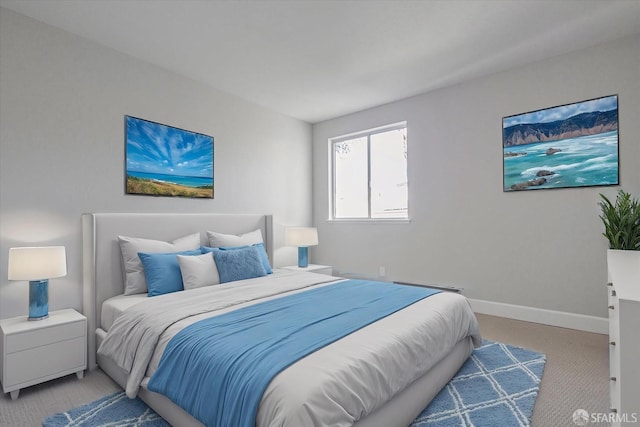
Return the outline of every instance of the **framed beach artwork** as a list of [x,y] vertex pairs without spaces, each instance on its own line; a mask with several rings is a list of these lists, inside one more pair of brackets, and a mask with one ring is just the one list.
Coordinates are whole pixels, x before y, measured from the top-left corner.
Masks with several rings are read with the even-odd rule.
[[213,156],[214,137],[130,116],[125,116],[126,164],[126,193],[130,194],[175,197],[206,198],[214,198]]
[[524,113],[503,118],[503,191],[509,191],[615,185],[619,184],[618,113],[618,99],[617,95],[603,97]]

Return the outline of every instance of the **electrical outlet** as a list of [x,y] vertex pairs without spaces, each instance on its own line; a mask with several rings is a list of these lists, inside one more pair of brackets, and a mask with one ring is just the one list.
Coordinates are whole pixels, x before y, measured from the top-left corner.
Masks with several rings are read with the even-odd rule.
[[384,277],[386,274],[386,270],[384,266],[380,266],[379,269],[379,275],[380,277]]

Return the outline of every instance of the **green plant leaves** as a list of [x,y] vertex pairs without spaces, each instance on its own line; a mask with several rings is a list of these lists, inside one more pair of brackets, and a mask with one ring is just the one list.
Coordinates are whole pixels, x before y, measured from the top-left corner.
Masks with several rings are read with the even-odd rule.
[[603,235],[608,239],[610,249],[631,250],[640,250],[640,202],[629,194],[620,189],[614,204],[604,195],[600,194],[602,200],[599,202],[602,212],[600,216],[605,228]]

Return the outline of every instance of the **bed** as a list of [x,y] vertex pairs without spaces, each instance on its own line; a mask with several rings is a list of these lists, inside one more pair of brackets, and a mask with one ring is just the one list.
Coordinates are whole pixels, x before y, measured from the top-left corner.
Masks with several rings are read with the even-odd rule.
[[[162,394],[149,390],[149,383],[171,338],[187,325],[247,307],[282,299],[273,289],[281,287],[283,296],[295,298],[296,294],[343,286],[344,279],[311,273],[303,273],[274,269],[271,275],[149,298],[144,294],[123,296],[125,281],[121,251],[117,236],[131,236],[168,242],[185,235],[199,232],[202,246],[210,246],[206,231],[239,235],[259,229],[269,264],[273,265],[273,221],[271,215],[203,214],[119,214],[86,214],[82,216],[83,240],[83,310],[88,319],[89,337],[88,365],[92,370],[98,366],[132,396],[137,395],[171,424],[179,426],[200,426],[204,424]],[[363,427],[372,426],[406,426],[421,412],[457,371],[481,340],[476,319],[467,300],[456,293],[441,292],[410,304],[323,347],[296,361],[274,377],[262,395],[257,411],[255,426],[339,425]],[[166,306],[191,307],[210,298],[218,303],[227,292],[234,303],[226,306],[214,305],[211,311],[180,315],[180,320],[168,320],[159,333],[148,359],[135,369],[123,368],[116,358],[97,351],[105,341],[111,342],[123,327],[126,317],[148,305],[157,312]],[[408,344],[391,350],[382,347],[405,336]],[[327,373],[341,380],[328,379],[316,380]],[[316,402],[328,394],[330,402]],[[430,341],[420,338],[416,333],[426,334]],[[198,388],[198,394],[207,395],[209,391]],[[321,387],[333,389],[331,394]]]

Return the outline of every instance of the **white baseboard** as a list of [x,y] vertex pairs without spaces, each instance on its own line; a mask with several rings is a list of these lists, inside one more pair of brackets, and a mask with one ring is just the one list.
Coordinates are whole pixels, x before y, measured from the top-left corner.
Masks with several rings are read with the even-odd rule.
[[609,330],[607,318],[544,309],[489,301],[473,299],[469,299],[474,312],[525,321],[596,333],[607,334]]

